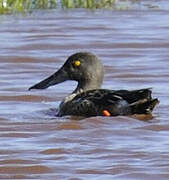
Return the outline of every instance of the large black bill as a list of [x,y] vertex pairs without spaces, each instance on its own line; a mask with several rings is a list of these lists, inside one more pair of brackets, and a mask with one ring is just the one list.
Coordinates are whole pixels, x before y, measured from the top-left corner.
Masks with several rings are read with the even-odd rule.
[[54,85],[65,81],[69,79],[68,76],[67,72],[63,70],[65,69],[62,68],[60,69],[55,73],[49,77],[42,81],[29,88],[29,90],[34,89],[45,89],[49,87],[49,86],[53,86]]

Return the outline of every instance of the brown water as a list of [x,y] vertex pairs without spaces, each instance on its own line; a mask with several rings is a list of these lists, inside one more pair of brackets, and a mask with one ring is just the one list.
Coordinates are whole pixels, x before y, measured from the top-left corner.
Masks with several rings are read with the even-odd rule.
[[[124,180],[169,180],[169,114],[168,110],[169,98],[169,12],[161,10],[157,11],[105,11],[99,11],[93,12],[81,10],[64,12],[54,11],[37,12],[30,15],[18,16],[1,16],[0,33],[0,142],[0,179],[71,179]],[[69,55],[78,51],[91,51],[100,57],[105,66],[105,80],[102,87],[112,89],[133,89],[149,87],[153,87],[153,96],[158,97],[161,102],[154,112],[154,118],[150,121],[143,121],[128,117],[97,117],[87,118],[79,121],[74,117],[67,117],[59,118],[55,117],[51,108],[56,108],[61,100],[76,87],[76,82],[66,82],[45,90],[27,91],[29,87],[56,71],[63,63]]]

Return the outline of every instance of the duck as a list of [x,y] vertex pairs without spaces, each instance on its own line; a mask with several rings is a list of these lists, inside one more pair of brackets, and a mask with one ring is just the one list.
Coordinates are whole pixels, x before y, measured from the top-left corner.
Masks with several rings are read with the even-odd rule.
[[152,98],[152,89],[148,88],[132,90],[126,90],[122,89],[118,90],[104,89],[101,88],[103,82],[104,72],[104,67],[101,61],[95,54],[88,52],[77,52],[69,57],[63,65],[56,72],[45,79],[34,85],[29,88],[29,90],[36,89],[45,89],[49,87],[63,82],[69,80],[77,81],[77,86],[73,92],[63,99],[59,106],[56,116],[81,116],[87,117],[98,116],[125,116],[137,114],[152,114],[153,109],[159,102],[158,98]]

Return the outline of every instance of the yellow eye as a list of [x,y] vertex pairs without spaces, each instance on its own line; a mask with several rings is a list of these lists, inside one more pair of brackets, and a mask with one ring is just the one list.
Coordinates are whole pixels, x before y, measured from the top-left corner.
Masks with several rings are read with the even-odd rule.
[[80,66],[80,61],[78,60],[77,59],[74,63],[74,64],[76,67]]

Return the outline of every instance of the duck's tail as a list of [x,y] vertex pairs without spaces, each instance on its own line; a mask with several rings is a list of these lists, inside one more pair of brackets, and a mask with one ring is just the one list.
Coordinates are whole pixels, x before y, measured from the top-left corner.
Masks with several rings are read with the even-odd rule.
[[151,114],[154,108],[158,103],[159,105],[159,101],[156,97],[156,99],[142,99],[135,102],[131,104],[130,103],[131,113],[134,114]]

